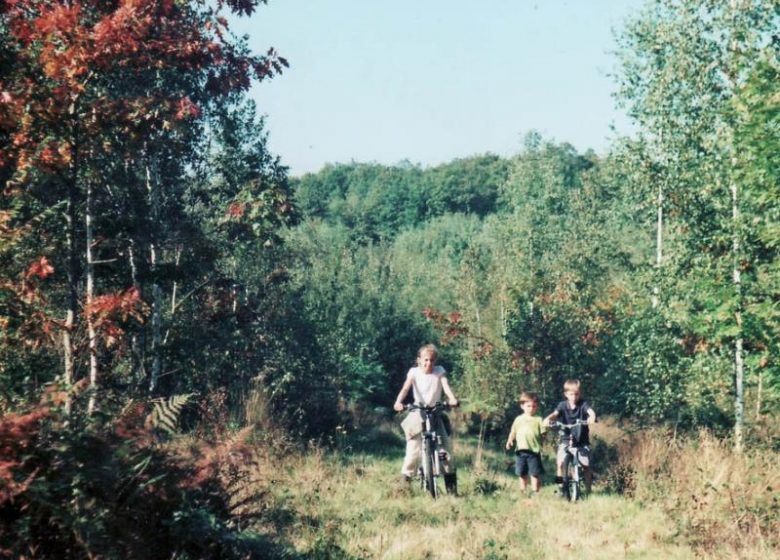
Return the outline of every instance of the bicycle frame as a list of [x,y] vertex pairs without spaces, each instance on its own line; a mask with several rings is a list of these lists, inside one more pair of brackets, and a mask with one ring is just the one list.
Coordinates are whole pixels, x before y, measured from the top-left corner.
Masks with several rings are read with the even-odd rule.
[[434,406],[427,406],[415,404],[407,405],[407,410],[419,410],[422,414],[423,426],[420,465],[419,469],[421,488],[429,492],[433,498],[437,498],[440,494],[438,479],[443,473],[443,466],[449,458],[442,445],[441,435],[437,430],[440,414],[449,406],[438,401]]
[[[583,473],[583,466],[580,454],[580,447],[575,445],[573,433],[569,432],[565,450],[566,455],[564,459],[562,471],[563,475],[563,488],[565,497],[571,501],[574,502],[582,498],[582,494],[584,478]],[[556,425],[561,431],[579,426],[587,425],[587,421],[578,421],[574,424],[568,424],[556,423]]]

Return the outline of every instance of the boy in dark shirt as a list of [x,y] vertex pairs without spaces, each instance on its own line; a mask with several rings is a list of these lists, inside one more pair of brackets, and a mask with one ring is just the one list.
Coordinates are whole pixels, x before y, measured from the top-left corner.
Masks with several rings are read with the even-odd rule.
[[[560,402],[554,411],[544,419],[543,423],[547,426],[557,420],[563,424],[575,424],[578,420],[590,423],[596,423],[596,413],[582,397],[579,380],[567,380],[564,384],[564,395],[566,400]],[[576,442],[580,450],[587,490],[590,491],[592,475],[588,462],[589,431],[588,424],[576,427],[580,432]],[[563,466],[571,428],[565,428],[561,433],[556,458],[556,481],[563,496]]]

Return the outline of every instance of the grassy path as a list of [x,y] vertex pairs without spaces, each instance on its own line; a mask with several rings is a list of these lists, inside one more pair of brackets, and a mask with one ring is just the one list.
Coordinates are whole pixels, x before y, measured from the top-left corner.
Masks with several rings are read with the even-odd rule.
[[515,478],[507,468],[512,457],[496,451],[485,451],[479,469],[468,461],[476,455],[475,442],[458,440],[455,455],[464,459],[459,469],[459,496],[432,500],[417,487],[401,484],[398,475],[403,444],[386,433],[375,453],[357,452],[348,449],[336,454],[313,453],[290,462],[279,472],[271,493],[266,526],[306,558],[447,559],[560,559],[569,557],[612,559],[694,559],[693,551],[674,535],[674,524],[653,508],[644,508],[621,496],[608,494],[597,488],[585,502],[570,505],[554,495],[553,486],[547,483],[537,495],[521,495]]

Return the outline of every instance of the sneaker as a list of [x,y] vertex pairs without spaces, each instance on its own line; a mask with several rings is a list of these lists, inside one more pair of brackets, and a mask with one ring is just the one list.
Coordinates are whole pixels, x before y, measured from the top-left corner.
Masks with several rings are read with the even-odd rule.
[[445,487],[447,494],[457,496],[457,473],[451,473],[449,474],[444,474]]

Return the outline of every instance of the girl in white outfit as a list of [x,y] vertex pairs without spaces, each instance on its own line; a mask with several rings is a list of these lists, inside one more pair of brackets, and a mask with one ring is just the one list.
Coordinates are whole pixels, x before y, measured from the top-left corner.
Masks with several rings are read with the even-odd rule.
[[[417,365],[409,370],[406,380],[399,393],[393,408],[399,412],[403,410],[403,401],[406,397],[412,388],[415,405],[432,406],[441,400],[442,392],[446,395],[450,406],[457,406],[458,402],[449,385],[444,367],[435,365],[438,353],[435,345],[429,344],[420,348],[418,352]],[[406,437],[406,453],[402,468],[402,474],[405,479],[411,479],[415,474],[420,455],[420,449],[422,441],[422,417],[419,411],[412,411],[402,424]],[[449,435],[441,422],[436,429],[442,436],[442,444],[451,459],[445,463],[445,484],[448,490],[455,487],[455,473]]]

